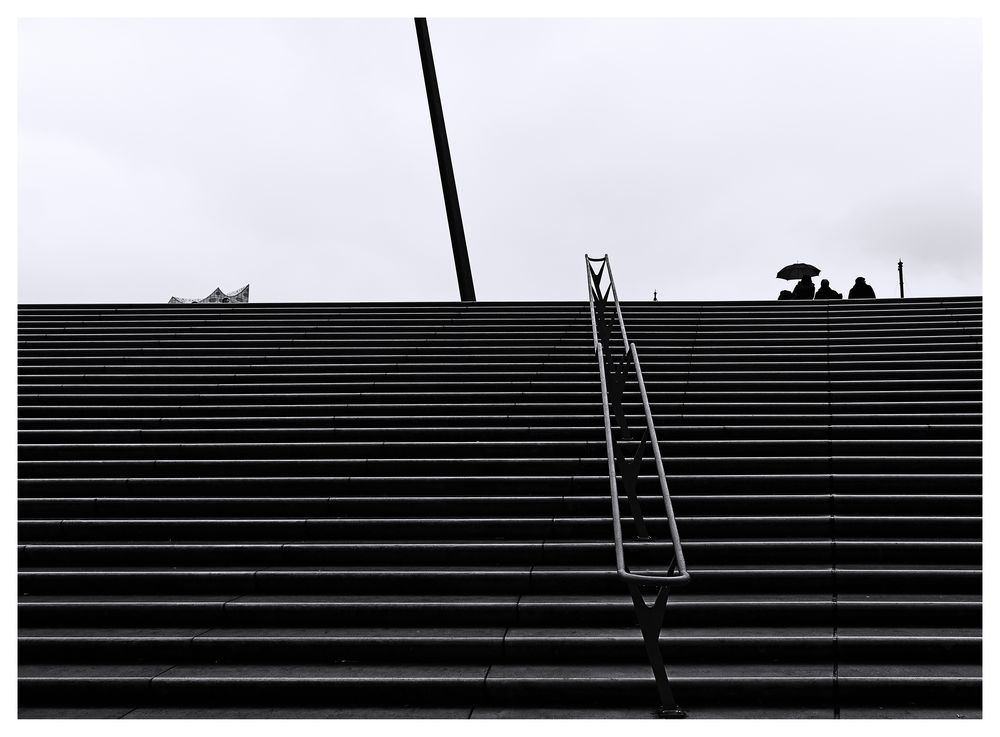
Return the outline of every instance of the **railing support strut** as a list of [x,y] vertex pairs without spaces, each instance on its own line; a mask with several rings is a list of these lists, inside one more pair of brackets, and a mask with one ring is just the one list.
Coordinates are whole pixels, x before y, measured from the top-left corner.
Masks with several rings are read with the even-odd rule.
[[677,704],[670,685],[659,643],[659,639],[664,619],[668,593],[667,586],[659,588],[653,604],[647,605],[638,585],[629,582],[628,587],[634,606],[646,651],[653,673],[661,704],[657,714],[664,718],[683,718],[687,715]]
[[[613,529],[617,574],[625,582],[631,596],[661,704],[657,715],[666,718],[680,718],[687,716],[674,699],[659,643],[670,587],[685,585],[690,579],[685,563],[638,355],[635,343],[629,343],[608,256],[598,259],[586,258],[588,289],[594,345],[600,378],[611,496]],[[634,540],[641,543],[654,541],[644,518],[639,497],[639,483],[642,463],[650,447],[653,455],[674,555],[664,574],[631,572],[625,561],[619,483],[623,489],[632,521]],[[625,394],[630,376],[634,376],[642,403],[646,426],[634,449],[626,452],[622,444],[634,442],[625,407]],[[611,348],[615,320],[608,314],[613,306],[624,349],[620,354]],[[643,586],[655,587],[656,595],[651,606],[647,604],[641,592]],[[609,286],[602,291],[602,279],[606,271]],[[590,262],[602,262],[596,272]],[[618,429],[612,427],[612,413]]]

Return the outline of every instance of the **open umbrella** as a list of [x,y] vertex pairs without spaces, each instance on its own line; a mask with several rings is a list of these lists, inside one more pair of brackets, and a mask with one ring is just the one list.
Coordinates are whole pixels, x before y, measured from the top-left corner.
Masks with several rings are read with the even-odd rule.
[[776,278],[788,280],[799,279],[807,276],[811,277],[819,275],[821,270],[809,264],[801,263],[794,263],[783,268],[776,274]]

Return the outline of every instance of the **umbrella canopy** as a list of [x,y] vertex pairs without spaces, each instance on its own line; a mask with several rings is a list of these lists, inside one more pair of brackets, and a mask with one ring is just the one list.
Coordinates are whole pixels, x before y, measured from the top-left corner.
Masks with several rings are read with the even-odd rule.
[[783,268],[776,274],[776,278],[788,280],[796,279],[800,279],[807,276],[811,277],[819,275],[821,270],[809,264],[801,263],[794,263]]

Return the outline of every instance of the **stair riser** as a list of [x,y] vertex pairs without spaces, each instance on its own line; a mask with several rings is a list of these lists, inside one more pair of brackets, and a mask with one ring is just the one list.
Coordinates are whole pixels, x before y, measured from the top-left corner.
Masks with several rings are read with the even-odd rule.
[[[393,464],[404,458],[439,459],[446,461],[460,454],[483,458],[550,459],[554,456],[576,456],[581,458],[605,460],[606,456],[605,442],[601,439],[585,443],[559,442],[454,442],[430,443],[408,442],[261,444],[227,443],[196,445],[160,444],[123,445],[19,445],[18,456],[20,461],[127,461],[198,460],[221,461],[225,459],[253,457],[271,461],[287,459],[334,459],[345,462],[355,459],[369,459],[369,466],[384,461]],[[810,441],[787,441],[721,442],[661,441],[660,448],[665,462],[687,457],[713,457],[723,459],[742,457],[756,465],[771,457],[781,458],[832,455],[838,459],[831,464],[835,466],[841,457],[878,455],[918,457],[923,455],[937,457],[957,456],[976,457],[982,454],[981,441],[912,441],[872,440],[859,442],[818,440]]]
[[[561,519],[543,518],[515,520],[489,519],[338,520],[334,519],[206,520],[45,520],[21,521],[18,526],[21,543],[68,541],[200,541],[207,540],[292,542],[296,541],[419,540],[456,541],[482,539],[524,540],[531,539],[568,540],[602,540],[611,528],[611,520]],[[834,532],[839,539],[875,536],[886,539],[896,537],[933,540],[938,537],[976,539],[981,536],[981,521],[977,518],[868,518],[778,517],[689,518],[679,517],[678,526],[687,540],[697,540],[710,537],[726,539],[759,538],[821,538]],[[669,532],[664,519],[647,519],[647,528],[654,537],[668,540]],[[631,522],[623,522],[623,534],[630,538],[636,534]]]
[[[422,409],[409,415],[361,415],[356,412],[345,415],[290,416],[286,413],[267,416],[248,412],[238,416],[214,416],[204,411],[193,417],[165,417],[160,414],[150,415],[146,409],[132,410],[125,417],[97,416],[92,412],[75,416],[59,414],[57,408],[47,416],[29,417],[22,411],[19,415],[19,427],[23,429],[154,429],[167,428],[184,429],[273,428],[313,428],[321,426],[337,430],[369,430],[392,425],[403,431],[420,430],[427,427],[478,428],[485,426],[516,428],[534,425],[544,427],[573,427],[588,426],[604,435],[603,416],[589,412],[563,415],[504,414],[459,415],[455,414],[425,414]],[[883,426],[926,426],[958,425],[981,436],[982,428],[981,406],[972,411],[961,413],[923,413],[909,409],[904,412],[866,414],[862,413],[830,414],[829,408],[806,414],[708,414],[688,413],[668,415],[653,414],[659,436],[661,426],[668,433],[674,428],[709,425],[738,427],[803,427],[810,433],[852,433],[859,423],[884,433]],[[630,413],[627,419],[631,427],[641,427],[645,419]]]
[[[251,320],[229,320],[199,325],[168,320],[145,323],[92,321],[72,324],[47,321],[24,321],[19,324],[19,334],[27,340],[45,342],[76,341],[141,341],[148,344],[177,340],[197,341],[209,338],[253,340],[294,341],[306,339],[361,340],[376,335],[385,339],[437,340],[444,336],[468,340],[488,333],[509,339],[540,336],[555,340],[564,336],[586,336],[589,320],[582,316],[565,321],[537,322],[533,325],[512,321],[463,320],[462,325],[442,328],[442,323],[431,320],[387,323],[359,320],[321,320],[299,324],[292,322],[256,323]],[[897,319],[886,322],[818,319],[800,321],[794,325],[763,319],[755,323],[719,319],[694,322],[679,318],[671,320],[636,320],[628,330],[632,340],[652,341],[676,336],[704,340],[753,336],[776,337],[789,341],[820,340],[849,336],[894,337],[901,335],[948,334],[981,329],[982,322],[973,316],[957,319],[923,314],[919,319]],[[621,332],[616,330],[613,337],[618,338]]]
[[[209,633],[193,639],[181,637],[123,641],[30,636],[19,637],[18,655],[21,662],[46,663],[260,663],[413,662],[428,663],[507,662],[511,663],[594,662],[644,664],[648,661],[641,638],[597,640],[546,639],[508,635],[427,639],[411,643],[404,640],[297,638],[244,639]],[[889,639],[855,639],[840,637],[836,643],[830,634],[793,638],[723,638],[711,640],[683,636],[681,631],[660,639],[665,661],[677,664],[787,662],[828,662],[838,658],[840,662],[953,663],[972,663],[981,661],[982,642],[976,638],[896,642]]]
[[[257,397],[269,393],[307,398],[314,395],[319,401],[333,402],[339,397],[352,397],[359,393],[365,397],[396,396],[404,392],[418,396],[446,392],[461,396],[475,395],[487,401],[502,400],[508,392],[524,392],[539,401],[577,401],[582,397],[599,394],[600,386],[596,372],[573,381],[535,378],[489,381],[462,373],[449,381],[439,374],[408,378],[375,376],[355,381],[331,381],[329,377],[310,382],[275,381],[267,383],[220,381],[190,381],[180,378],[155,380],[138,375],[118,382],[65,380],[54,384],[21,379],[17,391],[24,404],[92,403],[108,396],[120,396],[123,401],[140,403],[161,402],[173,396],[215,398],[222,404],[235,396]],[[755,398],[783,401],[793,397],[801,400],[866,401],[924,399],[978,399],[982,390],[982,379],[941,378],[912,380],[885,375],[876,381],[827,380],[826,376],[808,382],[773,376],[766,380],[709,381],[682,376],[672,381],[649,379],[644,383],[652,402],[668,403],[689,397],[692,401],[742,401]]]
[[[478,391],[473,387],[452,390],[431,388],[420,391],[382,387],[333,392],[329,391],[245,392],[234,386],[230,391],[198,389],[189,392],[127,391],[122,387],[113,387],[107,391],[66,391],[18,393],[19,416],[31,417],[55,407],[67,412],[84,410],[106,415],[112,408],[159,407],[170,416],[176,412],[210,406],[222,411],[252,406],[263,415],[277,408],[304,405],[343,414],[343,407],[364,406],[369,413],[389,415],[388,409],[418,405],[422,409],[497,409],[510,405],[558,414],[589,411],[600,394],[598,387],[589,390],[556,392],[526,386],[522,388],[512,387],[504,391]],[[649,391],[649,401],[660,412],[674,410],[674,414],[699,411],[725,413],[736,407],[770,408],[771,414],[783,411],[791,413],[845,411],[875,412],[919,407],[942,412],[969,410],[983,399],[981,387],[970,388],[857,391],[824,388],[808,390],[715,391],[705,390]],[[625,406],[632,415],[642,407],[631,400]]]
[[[497,389],[514,386],[553,390],[599,390],[596,366],[580,366],[577,371],[527,364],[499,371],[475,364],[378,364],[364,367],[336,366],[236,367],[159,367],[154,366],[92,367],[20,367],[19,386],[27,394],[68,388],[73,391],[143,387],[142,391],[190,391],[190,387],[234,387],[248,391],[306,391],[323,387],[385,387],[443,386],[453,382],[460,390],[476,387]],[[694,372],[688,364],[662,365],[643,372],[648,391],[695,387],[701,390],[730,390],[737,388],[767,391],[781,384],[806,389],[827,388],[853,390],[920,388],[929,389],[982,388],[982,369],[967,368],[848,370],[822,368],[797,370],[705,370]]]
[[[265,603],[237,600],[164,603],[49,603],[22,601],[17,609],[20,627],[106,627],[333,627],[362,626],[527,626],[559,628],[569,622],[580,627],[633,627],[636,621],[632,605],[624,593],[616,603],[591,602],[586,604],[561,601],[549,604],[516,601],[517,597],[491,602],[466,603],[445,597],[437,603],[367,602],[332,601],[322,602],[279,602]],[[898,627],[982,627],[982,609],[978,603],[954,602],[923,603],[901,602],[893,604],[838,602],[835,614],[832,601],[762,602],[718,604],[685,600],[679,594],[667,603],[667,634],[676,633],[673,628],[715,626],[797,626],[834,627],[834,617],[839,626]]]
[[[473,351],[481,355],[536,351],[545,354],[559,347],[565,352],[583,353],[592,347],[591,337],[583,330],[513,335],[505,333],[485,335],[481,332],[389,333],[378,335],[363,332],[360,336],[324,336],[318,331],[283,337],[260,337],[203,333],[196,337],[164,334],[162,338],[97,336],[87,339],[70,336],[36,337],[19,341],[19,352],[28,355],[64,354],[71,352],[128,354],[139,352],[149,356],[167,353],[204,356],[225,355],[230,352],[244,353],[298,351],[344,351],[369,350],[374,355],[408,354],[424,348],[444,355]],[[663,331],[630,334],[630,340],[640,340],[645,352],[656,355],[685,351],[710,352],[798,352],[890,350],[894,347],[926,345],[932,348],[953,348],[968,343],[974,345],[981,340],[982,327],[970,325],[966,328],[935,327],[930,329],[898,330],[883,336],[864,331],[815,332],[802,336],[760,331],[757,336],[745,331],[719,332],[713,335],[693,332]]]
[[[588,427],[511,427],[493,426],[454,428],[447,427],[393,428],[340,428],[332,427],[257,429],[235,427],[212,429],[121,429],[117,430],[83,429],[52,430],[23,428],[19,432],[19,441],[27,447],[42,445],[106,444],[114,447],[129,444],[236,443],[387,443],[414,442],[436,444],[452,441],[490,443],[517,441],[564,442],[585,445],[604,442],[604,427],[595,423]],[[689,444],[728,441],[758,441],[773,442],[789,440],[830,442],[853,441],[841,444],[847,448],[865,440],[891,441],[918,444],[930,441],[936,445],[952,445],[948,441],[982,441],[981,427],[970,425],[928,425],[780,426],[674,425],[656,428],[663,452],[670,444],[685,441]]]
[[[20,572],[19,591],[24,594],[83,593],[103,593],[168,594],[174,593],[259,594],[312,594],[321,589],[330,595],[380,593],[390,588],[401,593],[479,593],[518,594],[526,591],[549,594],[619,593],[622,585],[614,573],[532,571],[526,568],[509,571],[484,569],[472,575],[447,570],[425,573],[362,570],[346,573],[335,571],[180,571],[172,572],[122,571],[112,574],[86,571]],[[744,593],[828,593],[835,587],[841,593],[883,593],[920,594],[930,590],[943,594],[981,594],[981,574],[977,571],[856,571],[838,570],[835,584],[831,572],[812,571],[781,573],[767,571],[750,573],[701,569],[688,588],[692,594]]]
[[209,679],[169,679],[162,677],[152,684],[146,679],[20,679],[18,686],[18,705],[22,706],[62,704],[94,706],[103,704],[158,705],[195,705],[312,704],[316,703],[354,705],[447,704],[465,704],[471,706],[481,695],[483,688],[482,678],[424,680],[412,679],[383,682],[359,682],[287,681],[279,679],[232,681]]
[[[362,565],[446,565],[459,557],[467,563],[491,567],[526,564],[599,566],[614,560],[613,548],[607,544],[582,545],[534,544],[475,545],[322,545],[269,544],[252,545],[240,543],[233,545],[86,545],[30,545],[19,550],[18,563],[27,567],[120,566],[125,562],[132,566],[216,566],[233,565],[256,566],[288,565],[333,566]],[[834,553],[829,543],[789,545],[719,545],[688,542],[684,549],[690,566],[759,565],[830,565],[835,555],[839,564],[925,564],[975,566],[982,563],[981,545],[977,542],[961,543],[896,545],[871,543],[840,545]],[[627,560],[634,565],[657,565],[670,558],[670,552],[662,546],[655,550],[627,550]]]
[[[161,479],[152,478],[86,479],[23,479],[18,482],[19,496],[29,498],[116,496],[123,497],[197,496],[220,497],[274,496],[277,492],[296,497],[325,495],[348,496],[467,496],[471,494],[513,496],[532,494],[551,496],[555,494],[591,496],[608,493],[607,477],[537,477],[530,479],[511,477],[366,478],[362,477],[289,478],[205,478]],[[817,475],[790,476],[667,476],[671,494],[687,495],[801,494],[804,489],[831,494],[895,494],[899,493],[977,495],[982,492],[982,478],[977,474],[951,474],[883,476],[875,475]],[[640,495],[649,496],[660,491],[654,478],[639,478],[637,490]]]
[[[682,356],[643,361],[644,375],[673,371],[696,377],[717,372],[760,372],[764,378],[774,379],[776,372],[806,372],[835,377],[841,372],[867,372],[871,378],[879,379],[912,371],[925,372],[925,378],[935,378],[948,371],[982,372],[981,353],[965,351],[949,356],[936,353],[932,356],[798,356],[791,363],[787,356]],[[384,372],[393,375],[405,372],[428,372],[438,376],[458,371],[464,375],[499,374],[496,362],[473,355],[458,358],[436,356],[425,353],[402,360],[381,358],[360,353],[344,356],[297,359],[277,355],[264,358],[233,354],[211,361],[211,371],[238,371],[241,375],[258,373],[293,377],[297,374],[308,373],[329,377],[367,372]],[[24,376],[67,373],[101,376],[121,373],[146,374],[166,371],[173,375],[204,374],[208,370],[204,362],[182,356],[159,357],[135,356],[81,357],[40,355],[35,357],[22,356],[19,362],[19,375]],[[503,365],[506,371],[549,373],[569,372],[589,377],[595,369],[593,357],[589,354],[549,356],[540,362],[536,356],[508,356]]]
[[[193,680],[160,678],[154,684],[142,679],[132,682],[70,679],[21,681],[18,692],[19,705],[25,706],[58,703],[92,705],[126,702],[141,705],[170,704],[174,705],[307,704],[392,704],[409,703],[436,704],[472,703],[482,697],[482,683],[477,679],[428,683],[410,681],[379,684],[266,680],[237,682],[203,679]],[[497,679],[487,686],[488,704],[634,704],[655,703],[656,694],[652,681],[639,683],[603,681],[567,684],[557,687],[548,682]],[[706,684],[677,679],[673,681],[675,697],[689,708],[720,703],[741,704],[765,702],[794,703],[800,706],[830,706],[833,702],[832,679]],[[981,684],[975,681],[954,683],[946,680],[920,683],[852,683],[843,678],[837,687],[847,692],[839,695],[842,701],[894,705],[919,702],[930,697],[950,704],[974,707],[981,704]]]
[[[125,517],[135,519],[149,518],[264,517],[406,517],[567,516],[598,517],[608,512],[610,496],[596,497],[521,497],[413,497],[325,498],[236,497],[232,498],[162,497],[154,499],[101,497],[18,499],[18,519],[44,519]],[[749,516],[834,515],[963,516],[982,516],[982,498],[977,495],[833,495],[819,493],[810,495],[685,496],[671,494],[673,507],[677,516]],[[663,498],[647,497],[639,499],[645,517],[663,516]]]

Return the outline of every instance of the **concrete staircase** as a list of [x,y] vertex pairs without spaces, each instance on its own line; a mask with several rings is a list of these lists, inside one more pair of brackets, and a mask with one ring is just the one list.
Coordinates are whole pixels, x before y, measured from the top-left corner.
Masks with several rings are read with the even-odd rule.
[[[600,390],[587,305],[583,302],[455,304],[25,305],[20,308],[19,705],[21,716],[164,717],[651,717],[658,703],[631,602],[615,575]],[[675,693],[691,717],[979,716],[981,707],[981,300],[977,297],[835,302],[624,303],[629,336],[638,345],[693,583],[671,596],[661,641]],[[657,515],[655,474],[651,462],[640,483],[643,506]],[[651,516],[653,533],[665,538],[662,519]]]

